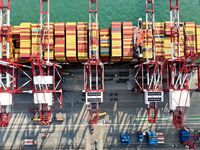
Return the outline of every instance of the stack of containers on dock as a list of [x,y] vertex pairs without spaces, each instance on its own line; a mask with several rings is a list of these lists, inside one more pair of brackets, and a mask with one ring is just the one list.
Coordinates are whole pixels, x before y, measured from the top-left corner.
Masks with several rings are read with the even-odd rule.
[[83,22],[78,22],[77,27],[77,38],[78,54],[78,60],[81,62],[87,61],[88,57],[88,27],[87,23]]
[[157,145],[158,142],[157,137],[157,133],[155,132],[146,132],[146,136],[147,142],[149,145]]
[[32,55],[31,55],[33,58],[40,57],[39,55],[40,53],[41,37],[40,26],[40,24],[32,24],[32,29],[31,27],[32,33]]
[[55,23],[55,58],[58,62],[59,61],[65,62],[65,24],[63,23]]
[[122,31],[121,22],[112,22],[111,25],[111,61],[113,62],[117,62],[121,61],[122,55]]
[[200,53],[200,25],[196,25],[196,43],[197,53]]
[[193,22],[185,22],[185,55],[194,54],[196,53],[196,47],[195,32],[195,23]]
[[72,62],[77,62],[77,59],[76,54],[77,56],[76,49],[76,37],[77,31],[76,29],[77,27],[75,22],[67,22],[66,25],[66,55],[67,61]]
[[122,33],[123,37],[122,36],[123,40],[123,45],[122,43],[123,49],[123,56],[122,61],[131,61],[133,57],[133,27],[132,22],[123,22],[122,31],[123,35]]
[[31,23],[21,23],[20,26],[20,59],[23,61],[27,62],[28,58],[32,57],[31,56]]
[[[148,59],[149,59],[153,58],[152,45],[152,36],[153,38],[152,34],[152,30],[151,29],[147,30],[146,29],[146,22],[144,22],[143,25],[144,38],[143,53],[143,58]],[[149,23],[150,27],[152,23]]]
[[[50,23],[49,26],[49,41],[48,38],[44,38],[46,39],[46,43],[49,42],[49,58],[50,60],[54,60],[54,23]],[[44,59],[46,59],[47,61],[48,57],[48,51],[46,48],[44,51]],[[47,25],[46,23],[45,31],[44,29],[46,35],[48,35],[48,30]]]
[[155,25],[155,31],[154,29],[155,34],[154,32],[155,38],[155,45],[156,53],[156,57],[160,57],[163,56],[164,58],[165,53],[163,47],[164,49],[164,23],[162,22],[156,22]]
[[13,48],[14,46],[14,61],[17,62],[19,61],[20,53],[20,26],[14,26],[12,29],[12,40],[15,41],[14,44]]
[[104,62],[109,62],[110,58],[110,30],[108,29],[100,29],[100,57],[103,63]]
[[168,21],[164,22],[164,30],[165,36],[170,36],[171,34],[170,23],[171,22]]

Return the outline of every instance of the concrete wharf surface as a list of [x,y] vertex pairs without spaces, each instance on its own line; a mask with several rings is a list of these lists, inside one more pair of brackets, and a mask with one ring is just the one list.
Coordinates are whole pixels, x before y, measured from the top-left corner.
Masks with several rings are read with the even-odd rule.
[[[88,123],[89,115],[87,108],[84,103],[84,96],[82,95],[83,83],[83,67],[64,69],[64,77],[65,79],[63,85],[64,95],[63,108],[58,110],[55,102],[54,114],[60,111],[64,116],[64,122],[60,123],[53,123],[49,126],[34,125],[31,120],[31,115],[29,111],[30,108],[34,108],[33,98],[31,94],[15,95],[14,98],[13,112],[10,124],[7,128],[0,128],[0,149],[76,149],[97,150],[110,149],[118,150],[125,149],[142,149],[160,150],[175,149],[186,149],[181,145],[179,143],[179,139],[178,130],[173,127],[169,113],[168,106],[168,99],[165,95],[165,101],[159,104],[159,112],[157,124],[149,124],[147,120],[147,114],[146,107],[143,101],[143,97],[141,93],[135,92],[128,90],[129,85],[129,67],[123,66],[107,66],[105,69],[105,88],[104,101],[100,106],[100,112],[107,112],[106,116],[101,118],[97,125],[94,126],[94,132],[92,135],[90,132]],[[185,125],[193,129],[199,129],[200,127],[199,92],[191,92],[191,106],[187,111],[184,119],[185,121]],[[165,136],[165,144],[154,147],[149,147],[145,142],[141,145],[136,144],[136,132],[140,130],[145,131],[150,131],[163,132]],[[127,147],[120,144],[119,135],[124,132],[128,132],[130,134],[132,143]],[[29,139],[27,138],[33,139],[38,142],[36,146],[24,147],[23,145],[24,139]],[[95,146],[95,139],[99,142]],[[174,147],[175,144],[178,147]],[[200,149],[199,144],[198,147]]]

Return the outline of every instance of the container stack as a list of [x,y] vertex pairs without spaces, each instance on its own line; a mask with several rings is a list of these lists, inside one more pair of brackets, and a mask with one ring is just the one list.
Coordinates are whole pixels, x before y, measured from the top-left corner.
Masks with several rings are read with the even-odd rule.
[[123,56],[122,61],[131,61],[133,57],[133,27],[132,22],[123,22],[123,32],[122,30],[123,34]]
[[155,37],[155,45],[156,53],[156,57],[162,57],[163,55],[163,58],[165,54],[164,53],[164,48],[163,50],[164,46],[164,23],[162,22],[156,22],[155,25],[155,32],[154,30],[155,34],[154,33]]
[[[54,23],[50,23],[49,26],[49,41],[46,37],[46,43],[49,42],[49,58],[50,60],[54,60]],[[48,58],[48,50],[46,50],[48,49],[44,50],[44,59],[47,60]],[[45,29],[46,30],[44,30],[47,35],[48,33],[48,32],[47,28],[48,30],[47,25]]]
[[31,27],[32,33],[32,55],[30,55],[34,58],[39,57],[40,52],[41,38],[40,28],[40,24],[32,24],[32,29]]
[[117,62],[121,61],[122,55],[122,31],[121,22],[112,22],[111,25],[111,61],[113,62]]
[[109,62],[110,60],[110,33],[109,29],[100,29],[100,57],[103,62]]
[[77,36],[78,40],[77,38],[78,46],[77,44],[78,48],[78,60],[81,62],[87,61],[88,57],[88,28],[87,23],[83,22],[78,22],[77,27]]
[[21,23],[20,26],[20,59],[23,61],[27,62],[27,59],[31,57],[31,23]]
[[146,132],[147,143],[150,145],[157,145],[158,142],[157,137],[157,133],[153,132]]
[[197,53],[200,53],[200,25],[196,25],[196,41]]
[[56,23],[54,24],[55,26],[55,59],[58,61],[65,62],[65,24],[63,23]]
[[12,38],[13,42],[14,54],[14,61],[17,62],[19,61],[20,53],[20,26],[14,26],[12,29]]
[[144,31],[144,38],[143,53],[143,58],[148,59],[149,59],[153,58],[152,45],[152,30],[147,30],[149,31],[145,30]]
[[172,58],[172,54],[174,58],[175,56],[175,58],[184,56],[184,42],[185,40],[184,35],[184,31],[183,24],[185,24],[180,22],[179,39],[179,41],[180,55],[178,51],[177,38],[175,38],[175,41],[174,41],[176,45],[175,46],[175,50],[176,51],[172,52],[171,35],[170,26],[170,22],[165,22],[165,31],[164,44],[165,58],[168,59]]
[[77,27],[75,22],[67,22],[66,25],[66,55],[67,61],[72,62],[77,62],[76,51],[76,37],[77,31],[76,29]]
[[185,55],[194,54],[196,53],[196,47],[195,32],[195,23],[193,22],[185,22]]
[[165,33],[165,36],[170,36],[171,35],[170,22],[168,21],[166,22],[164,22],[164,27],[165,31],[164,29]]
[[171,45],[171,37],[169,36],[165,36],[164,39],[164,53],[165,51],[164,56],[167,60],[168,59],[172,58]]

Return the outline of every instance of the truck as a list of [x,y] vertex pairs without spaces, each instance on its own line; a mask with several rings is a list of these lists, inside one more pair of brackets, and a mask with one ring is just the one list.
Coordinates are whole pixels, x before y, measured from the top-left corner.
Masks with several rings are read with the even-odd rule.
[[156,143],[160,144],[164,144],[165,143],[165,139],[164,134],[165,133],[159,132],[157,134],[157,140],[158,142]]
[[155,132],[150,131],[146,132],[146,140],[148,144],[149,145],[153,145],[151,146],[156,145],[158,144],[157,133]]
[[120,140],[121,144],[126,145],[132,144],[131,143],[131,139],[129,134],[127,133],[121,133],[120,136]]
[[56,113],[55,117],[53,119],[54,121],[59,122],[63,122],[64,121],[64,117],[62,113]]
[[144,136],[142,131],[138,131],[137,134],[137,143],[142,143],[144,139]]

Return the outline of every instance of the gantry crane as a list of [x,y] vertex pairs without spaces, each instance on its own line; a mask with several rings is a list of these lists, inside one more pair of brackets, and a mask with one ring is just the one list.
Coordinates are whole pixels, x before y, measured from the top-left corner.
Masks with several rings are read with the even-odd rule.
[[[163,102],[164,98],[163,85],[162,80],[163,82],[163,79],[164,59],[156,57],[155,35],[155,13],[154,0],[146,0],[146,28],[144,32],[144,35],[145,33],[147,38],[146,41],[146,45],[145,50],[152,54],[152,56],[149,56],[146,60],[146,61],[141,63],[141,64],[135,66],[135,68],[138,68],[136,73],[134,77],[134,80],[141,90],[143,91],[144,95],[144,99],[145,103],[147,106],[148,122],[151,123],[156,123],[158,111],[158,102]],[[140,83],[138,79],[137,79],[139,74],[143,75],[142,76],[142,79]],[[151,39],[149,40],[148,41],[149,34],[150,34]],[[146,79],[144,76],[146,73]]]
[[[1,0],[0,3],[0,62],[1,60],[0,67],[0,126],[7,126],[9,122],[10,112],[11,112],[12,98],[12,92],[13,92],[11,88],[11,76],[10,72],[12,73],[14,69],[12,64],[9,64],[10,58],[10,14],[10,0],[9,0],[6,2],[3,0]],[[5,43],[7,44],[3,46],[3,41],[7,42]]]
[[[31,88],[27,85],[32,82],[31,81],[31,76],[27,73],[30,69],[30,66],[29,66],[22,64],[14,63],[14,61],[12,55],[10,43],[12,42],[10,36],[11,27],[10,22],[10,0],[0,0],[0,128],[1,126],[5,127],[8,126],[11,114],[11,110],[13,102],[13,94],[24,93],[29,93]],[[22,75],[24,76],[24,80],[19,80],[18,75]]]
[[99,58],[99,34],[98,13],[98,0],[89,0],[89,58],[85,64],[84,65],[84,91],[86,95],[86,104],[89,108],[89,117],[90,115],[89,122],[90,126],[93,131],[93,124],[97,123],[99,119],[99,103],[103,103],[104,83],[104,65]]
[[170,0],[170,21],[171,41],[171,59],[168,60],[167,65],[168,82],[169,96],[169,107],[171,111],[173,114],[173,123],[176,128],[182,128],[183,126],[183,119],[186,108],[190,106],[190,93],[189,88],[188,77],[190,72],[193,68],[194,66],[193,65],[189,63],[190,58],[189,54],[188,56],[184,55],[181,55],[180,50],[182,48],[180,45],[180,33],[179,10],[180,6],[179,4],[179,0]]
[[[61,84],[62,80],[61,73],[61,66],[57,64],[50,62],[50,53],[49,40],[50,8],[50,0],[40,0],[40,29],[38,35],[39,33],[40,41],[40,50],[36,57],[32,57],[31,65],[32,69],[33,81],[33,89],[34,103],[39,105],[39,114],[40,124],[43,125],[47,125],[51,123],[52,108],[51,108],[54,103],[54,99],[57,99],[59,103],[60,107],[62,107],[62,89]],[[43,59],[43,53],[46,49],[47,50],[48,56],[47,61]]]

